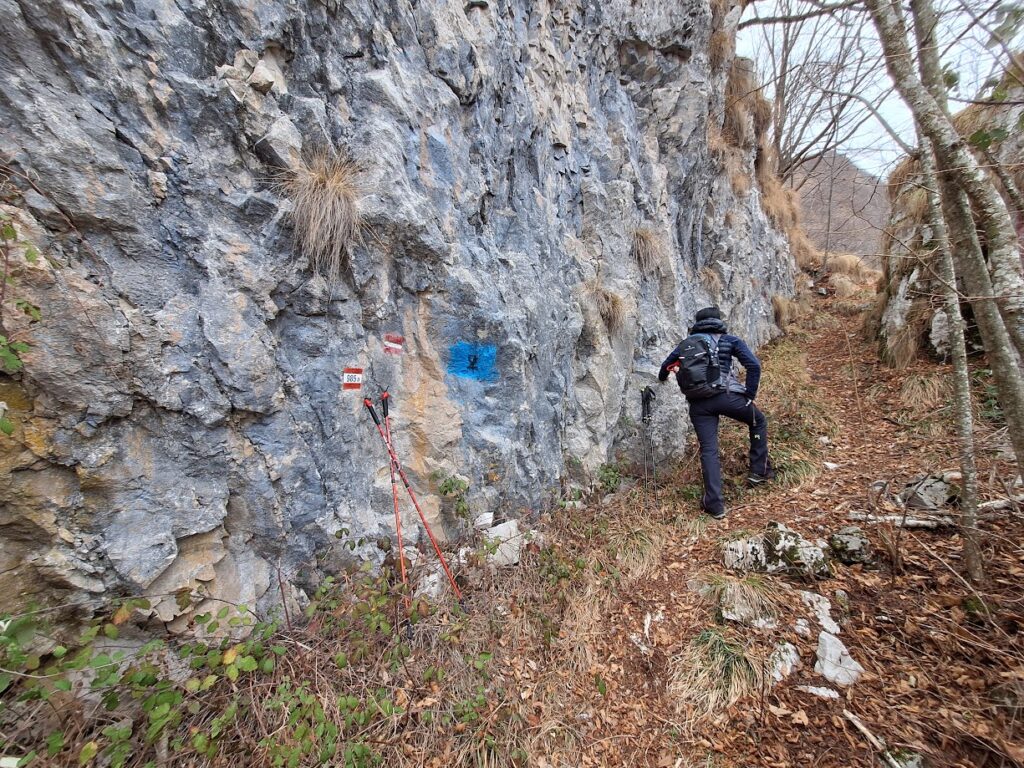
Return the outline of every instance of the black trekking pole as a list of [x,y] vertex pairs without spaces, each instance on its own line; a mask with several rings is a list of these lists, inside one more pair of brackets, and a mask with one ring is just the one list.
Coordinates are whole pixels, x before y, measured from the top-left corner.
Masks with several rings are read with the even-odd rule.
[[368,398],[364,398],[364,404],[373,420],[389,454],[393,467],[398,473],[429,538],[452,587],[461,604],[462,594],[451,572],[447,562],[433,534],[425,515],[422,510],[394,450],[392,445],[382,426],[380,419],[375,410],[372,401]]
[[[407,610],[411,601],[408,594],[408,580],[405,565],[401,520],[398,497],[397,482],[394,461],[389,461],[390,476],[392,489],[397,540],[397,547],[401,578],[405,592],[404,600]],[[381,398],[381,405],[384,422],[386,439],[387,443],[391,446],[391,436],[389,412],[389,392],[383,391]]]
[[653,405],[656,398],[655,390],[648,385],[641,391],[642,421],[646,438],[646,443],[644,447],[645,486],[647,481],[647,456],[648,448],[650,448],[652,484],[656,508],[659,504],[656,469],[657,464],[653,439],[651,432],[651,424],[653,413]]

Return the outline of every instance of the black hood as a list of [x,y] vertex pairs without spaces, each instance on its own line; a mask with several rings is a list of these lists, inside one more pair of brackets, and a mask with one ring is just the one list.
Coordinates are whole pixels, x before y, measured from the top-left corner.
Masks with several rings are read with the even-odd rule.
[[690,334],[699,333],[704,333],[723,334],[727,333],[727,327],[724,321],[718,318],[706,318],[695,323],[690,330]]

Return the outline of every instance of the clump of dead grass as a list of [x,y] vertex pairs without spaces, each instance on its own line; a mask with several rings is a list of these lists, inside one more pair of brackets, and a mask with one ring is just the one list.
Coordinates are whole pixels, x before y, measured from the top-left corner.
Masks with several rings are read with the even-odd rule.
[[901,383],[899,397],[902,406],[916,415],[923,415],[933,412],[949,402],[952,393],[949,378],[938,374],[928,374],[912,373],[905,377]]
[[312,270],[332,284],[338,280],[351,247],[362,240],[362,222],[359,206],[361,188],[358,179],[358,168],[351,160],[331,149],[320,149],[304,158],[283,177],[282,188],[292,202],[291,216],[299,249],[308,259]]
[[634,581],[648,577],[658,569],[665,543],[664,534],[659,528],[647,523],[638,522],[638,518],[634,517],[630,520],[620,519],[612,524],[608,536],[608,551],[614,558],[618,568],[628,580]]
[[723,66],[733,51],[733,38],[725,29],[718,29],[710,35],[709,46],[709,65],[713,74],[721,71]]
[[819,270],[821,266],[822,254],[813,244],[802,227],[798,224],[787,231],[787,235],[790,242],[790,248],[797,266],[801,271],[811,274]]
[[721,277],[718,272],[708,266],[704,266],[697,272],[701,283],[711,296],[718,299],[722,295],[723,286]]
[[700,575],[697,580],[701,597],[714,606],[719,612],[728,611],[734,619],[741,621],[750,621],[760,618],[766,619],[776,617],[780,611],[779,593],[777,585],[770,583],[763,574],[750,573],[742,575],[714,573]]
[[686,717],[687,722],[692,726],[705,721],[734,703],[762,689],[765,684],[766,663],[763,657],[717,629],[705,629],[670,661],[669,694],[675,699],[677,710]]
[[588,287],[589,293],[605,326],[609,333],[615,333],[623,328],[627,315],[626,301],[618,294],[593,280]]
[[861,290],[858,285],[845,274],[837,273],[829,276],[829,286],[834,292],[837,298],[844,299],[850,298],[858,294]]
[[789,298],[775,293],[772,297],[773,316],[776,324],[780,329],[785,330],[796,317],[796,302]]
[[834,274],[842,274],[850,277],[859,282],[872,281],[878,278],[878,271],[868,267],[859,256],[852,254],[835,254],[829,253],[824,265],[827,270]]
[[754,147],[757,137],[749,107],[758,91],[755,72],[751,60],[743,58],[733,58],[727,77],[724,98],[725,104],[722,134],[726,142],[732,146],[743,149],[750,149]]
[[659,269],[666,257],[666,250],[662,239],[653,227],[647,226],[640,226],[633,233],[632,254],[642,273],[649,274]]

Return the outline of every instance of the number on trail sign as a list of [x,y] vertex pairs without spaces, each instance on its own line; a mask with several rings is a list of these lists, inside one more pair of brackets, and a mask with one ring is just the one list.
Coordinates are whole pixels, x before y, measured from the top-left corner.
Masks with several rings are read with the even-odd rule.
[[346,368],[343,370],[342,385],[344,390],[361,390],[363,368]]

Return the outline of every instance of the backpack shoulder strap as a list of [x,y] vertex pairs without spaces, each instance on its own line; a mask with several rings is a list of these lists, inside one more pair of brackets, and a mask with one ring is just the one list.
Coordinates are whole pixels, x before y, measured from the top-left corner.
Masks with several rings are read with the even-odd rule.
[[693,336],[699,336],[705,338],[710,349],[712,353],[717,355],[719,346],[713,335],[706,333],[697,333]]

